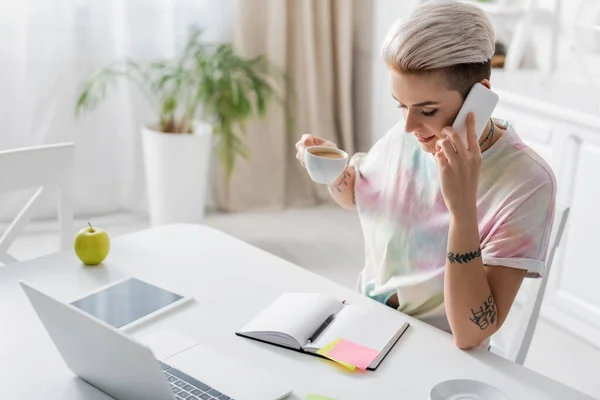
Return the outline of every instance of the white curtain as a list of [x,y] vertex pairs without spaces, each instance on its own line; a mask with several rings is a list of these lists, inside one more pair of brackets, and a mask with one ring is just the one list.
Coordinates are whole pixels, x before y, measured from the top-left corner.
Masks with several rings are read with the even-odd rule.
[[[222,179],[220,189],[219,206],[225,210],[238,211],[254,208],[266,208],[279,209],[287,206],[312,205],[330,200],[326,187],[314,184],[295,158],[296,150],[294,146],[302,133],[312,133],[332,141],[349,153],[353,153],[355,144],[353,120],[353,88],[354,2],[347,0],[262,0],[260,9],[254,0],[237,0],[234,45],[244,55],[264,54],[286,72],[292,78],[293,88],[286,87],[288,99],[292,99],[293,130],[287,130],[282,108],[273,107],[266,118],[250,123],[244,140],[249,149],[249,160],[241,160],[230,181]],[[269,151],[265,151],[265,143],[269,144]]]
[[[0,0],[0,150],[68,141],[76,142],[75,213],[81,216],[128,210],[144,210],[145,202],[139,127],[156,119],[149,106],[130,84],[119,85],[96,111],[75,118],[74,107],[81,81],[94,70],[109,63],[127,58],[143,61],[172,56],[181,49],[190,26],[202,27],[204,40],[214,42],[231,41],[234,0]],[[27,192],[0,196],[0,221],[11,220],[24,203]],[[54,205],[48,201],[39,207],[36,217],[50,217],[54,215]]]

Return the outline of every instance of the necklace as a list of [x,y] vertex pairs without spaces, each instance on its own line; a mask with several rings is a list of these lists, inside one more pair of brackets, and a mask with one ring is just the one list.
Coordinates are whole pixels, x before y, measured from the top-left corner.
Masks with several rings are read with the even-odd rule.
[[495,125],[492,119],[490,118],[491,125],[490,129],[487,134],[485,139],[480,143],[480,148],[483,148],[484,143],[486,143],[491,137],[492,139],[495,129]]

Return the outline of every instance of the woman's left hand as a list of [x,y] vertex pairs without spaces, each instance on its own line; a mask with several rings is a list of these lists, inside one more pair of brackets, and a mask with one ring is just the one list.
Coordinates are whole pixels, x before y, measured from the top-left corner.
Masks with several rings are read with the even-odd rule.
[[445,127],[442,131],[443,139],[438,140],[437,146],[442,149],[435,154],[440,174],[442,192],[447,207],[454,216],[472,213],[476,208],[476,198],[480,168],[482,163],[481,151],[475,131],[475,120],[473,112],[468,114],[467,121],[467,140],[468,148],[466,148],[458,133],[451,127]]

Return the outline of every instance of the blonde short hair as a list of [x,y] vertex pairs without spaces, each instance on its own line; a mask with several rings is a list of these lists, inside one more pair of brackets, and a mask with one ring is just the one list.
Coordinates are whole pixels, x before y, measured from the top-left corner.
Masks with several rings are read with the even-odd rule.
[[495,48],[495,33],[491,23],[484,12],[478,6],[453,0],[429,1],[414,9],[407,19],[396,22],[391,28],[382,46],[381,52],[384,60],[390,67],[404,73],[423,73],[444,69],[448,76],[448,82],[457,90],[464,92],[464,87],[470,88],[472,84],[482,79],[489,79],[491,72],[491,61]]

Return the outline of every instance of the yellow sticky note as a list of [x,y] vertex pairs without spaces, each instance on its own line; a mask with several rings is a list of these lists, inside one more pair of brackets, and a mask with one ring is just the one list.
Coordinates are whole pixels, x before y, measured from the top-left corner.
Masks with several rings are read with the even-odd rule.
[[308,394],[305,398],[304,400],[335,400],[335,399],[328,397],[316,394]]
[[326,345],[317,351],[318,354],[325,356],[327,356],[327,354],[334,346],[340,342],[341,338],[337,338],[339,339],[336,339],[330,343]]
[[339,338],[326,345],[317,351],[318,354],[326,357],[331,360],[336,362],[352,371],[356,369],[356,367],[355,366],[341,361],[330,357],[326,354],[330,351],[339,343],[341,339]]

